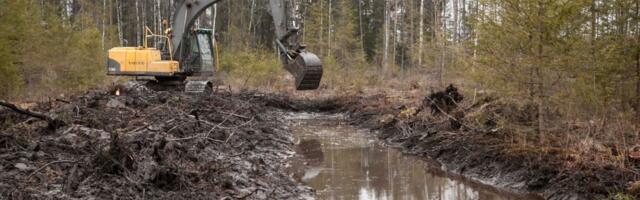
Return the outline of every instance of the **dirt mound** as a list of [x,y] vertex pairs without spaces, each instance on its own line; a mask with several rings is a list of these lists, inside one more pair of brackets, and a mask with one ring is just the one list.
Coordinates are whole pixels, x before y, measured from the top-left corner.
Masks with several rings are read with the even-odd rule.
[[[141,84],[132,82],[109,91],[92,91],[64,102],[40,103],[35,110],[48,113],[70,124],[52,132],[47,130],[47,123],[17,115],[8,110],[0,110],[0,164],[0,199],[222,199],[226,198],[239,199],[298,199],[313,195],[311,189],[300,185],[283,171],[287,159],[293,152],[293,143],[291,137],[271,108],[264,106],[263,96],[251,93],[235,94],[224,92],[206,95],[191,95],[176,91],[154,91]],[[115,96],[117,88],[121,96]]]

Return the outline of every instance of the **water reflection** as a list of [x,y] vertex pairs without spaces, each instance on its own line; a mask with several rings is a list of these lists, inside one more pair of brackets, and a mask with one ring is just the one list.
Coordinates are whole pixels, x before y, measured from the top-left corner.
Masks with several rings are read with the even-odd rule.
[[523,199],[523,197],[509,194],[504,194],[496,190],[459,180],[448,178],[446,174],[436,169],[427,162],[404,155],[397,151],[380,145],[375,138],[371,137],[364,131],[342,123],[341,116],[337,115],[333,116],[306,114],[290,114],[289,121],[293,122],[291,127],[297,139],[300,143],[298,152],[305,157],[307,167],[301,179],[316,190],[319,199],[350,199],[373,200],[391,200],[395,199],[408,200],[416,199],[451,200],[480,199],[484,200]]

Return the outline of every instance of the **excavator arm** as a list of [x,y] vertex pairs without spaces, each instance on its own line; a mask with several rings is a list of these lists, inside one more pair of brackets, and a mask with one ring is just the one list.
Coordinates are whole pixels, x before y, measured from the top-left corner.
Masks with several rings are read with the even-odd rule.
[[171,40],[173,45],[171,50],[176,57],[177,58],[181,58],[182,54],[179,50],[182,46],[187,34],[191,29],[200,15],[208,8],[222,0],[185,0],[181,2],[174,14],[173,18],[172,27],[172,33]]
[[[298,42],[298,28],[293,25],[291,18],[293,11],[291,8],[290,0],[270,0],[269,4],[274,23],[276,34],[275,44],[279,52],[280,58],[285,69],[291,73],[295,78],[296,89],[301,90],[312,90],[318,88],[323,74],[323,68],[320,59],[313,53],[306,52],[305,47]],[[184,0],[178,7],[174,14],[172,23],[171,48],[172,55],[179,61],[187,59],[183,49],[187,47],[188,35],[199,16],[208,8],[223,0]]]

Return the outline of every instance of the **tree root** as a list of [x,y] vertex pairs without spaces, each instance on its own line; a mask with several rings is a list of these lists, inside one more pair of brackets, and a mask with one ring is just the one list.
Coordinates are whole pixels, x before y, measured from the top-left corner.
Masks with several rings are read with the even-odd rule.
[[12,110],[15,112],[45,121],[47,121],[50,129],[54,130],[63,126],[67,125],[67,123],[61,120],[57,119],[54,118],[45,114],[33,111],[31,111],[28,109],[24,109],[20,108],[16,105],[3,100],[0,100],[0,106],[3,106]]

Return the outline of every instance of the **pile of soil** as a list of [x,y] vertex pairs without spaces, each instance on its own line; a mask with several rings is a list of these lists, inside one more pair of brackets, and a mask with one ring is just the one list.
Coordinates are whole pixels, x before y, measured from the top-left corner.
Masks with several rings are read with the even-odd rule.
[[286,159],[294,153],[293,139],[281,120],[275,113],[275,108],[266,105],[265,95],[250,93],[233,94],[229,92],[219,92],[211,94],[188,94],[178,91],[155,91],[134,81],[117,88],[120,95],[116,96],[114,91],[92,91],[68,100],[39,104],[33,109],[65,121],[68,125],[52,130],[45,122],[29,118],[5,109],[0,109],[0,191],[0,199],[231,199],[299,199],[313,196],[313,191],[297,182],[284,171]]
[[[447,170],[478,181],[516,192],[537,194],[546,199],[603,199],[626,193],[640,197],[630,189],[632,183],[640,181],[640,172],[619,167],[612,164],[598,165],[576,159],[561,149],[521,149],[508,143],[510,134],[496,127],[496,117],[504,114],[496,98],[485,98],[473,104],[466,102],[457,102],[463,97],[453,98],[458,91],[450,88],[427,95],[428,101],[417,101],[410,105],[400,105],[391,101],[385,94],[366,97],[336,99],[324,104],[331,105],[342,105],[335,107],[337,111],[350,113],[353,124],[376,130],[377,136],[390,146],[399,148],[408,154],[439,161]],[[521,120],[523,125],[535,118],[530,110],[525,108],[506,113],[510,117]],[[410,112],[412,107],[418,110],[427,107],[438,112]],[[473,118],[465,115],[482,115],[486,117],[480,122]],[[462,103],[466,106],[454,106]],[[442,111],[447,111],[443,116]]]

